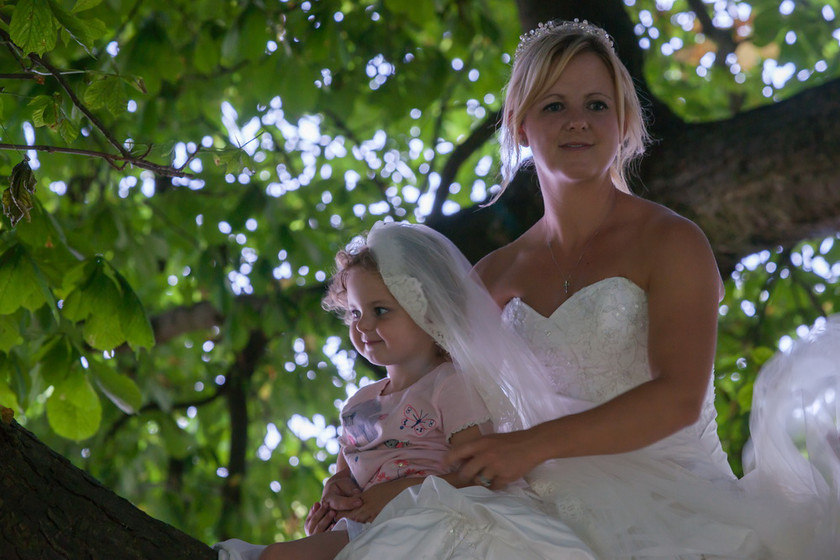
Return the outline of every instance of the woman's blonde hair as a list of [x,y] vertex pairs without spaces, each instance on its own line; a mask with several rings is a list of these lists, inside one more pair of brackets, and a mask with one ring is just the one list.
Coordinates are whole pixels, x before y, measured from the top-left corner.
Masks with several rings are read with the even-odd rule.
[[520,131],[526,113],[556,82],[571,59],[578,54],[588,52],[596,54],[603,62],[612,76],[617,98],[617,111],[620,140],[618,150],[609,172],[614,185],[623,191],[630,193],[627,176],[633,162],[643,154],[649,137],[646,128],[639,99],[631,76],[614,51],[612,40],[604,30],[589,23],[576,21],[551,21],[522,36],[515,56],[511,77],[506,87],[501,134],[501,153],[503,188],[492,200],[497,200],[523,163],[521,153],[522,137]]

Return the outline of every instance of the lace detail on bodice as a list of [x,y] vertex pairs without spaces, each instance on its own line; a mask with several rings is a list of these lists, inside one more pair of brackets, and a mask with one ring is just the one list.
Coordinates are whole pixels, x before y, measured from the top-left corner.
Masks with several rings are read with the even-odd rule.
[[606,401],[650,379],[650,373],[647,354],[647,332],[648,322],[646,296],[643,290],[626,278],[613,277],[586,287],[575,294],[548,317],[542,316],[518,298],[512,299],[504,309],[503,318],[528,344],[544,365],[551,376],[550,381],[557,393],[598,404]]
[[[648,357],[648,314],[646,293],[630,280],[622,277],[611,277],[586,287],[576,293],[548,317],[544,317],[518,298],[512,299],[503,310],[503,321],[522,337],[545,366],[550,384],[558,394],[598,405],[649,380],[650,372]],[[716,416],[713,381],[710,377],[705,402],[697,422],[651,446],[659,449],[667,456],[690,470],[711,478],[732,478],[716,432]]]

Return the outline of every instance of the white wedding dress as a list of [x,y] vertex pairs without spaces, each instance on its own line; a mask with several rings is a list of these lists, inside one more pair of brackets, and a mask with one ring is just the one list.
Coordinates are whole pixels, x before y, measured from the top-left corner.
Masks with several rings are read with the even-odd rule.
[[[555,460],[543,465],[528,475],[528,484],[497,493],[475,486],[458,490],[434,477],[394,498],[361,536],[351,542],[337,558],[344,560],[399,558],[409,559],[601,559],[605,560],[663,558],[708,559],[840,559],[840,493],[840,443],[837,425],[840,384],[840,319],[826,321],[822,335],[771,361],[756,384],[752,426],[752,471],[739,481],[733,476],[717,438],[712,384],[699,422],[645,449],[627,454]],[[649,379],[646,294],[625,278],[609,278],[581,290],[546,318],[515,298],[504,309],[503,320],[525,340],[550,372],[548,383],[559,396],[554,417],[597,405]],[[799,450],[807,444],[808,461]]]

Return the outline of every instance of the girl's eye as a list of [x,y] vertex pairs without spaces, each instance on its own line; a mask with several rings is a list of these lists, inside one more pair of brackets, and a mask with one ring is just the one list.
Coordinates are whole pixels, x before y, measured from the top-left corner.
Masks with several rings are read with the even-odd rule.
[[357,310],[349,310],[348,315],[351,319],[356,320],[360,319],[361,313]]
[[546,105],[543,110],[546,112],[556,112],[562,110],[563,106],[562,103],[558,102],[553,102]]
[[594,101],[589,104],[591,110],[598,111],[603,111],[607,109],[608,109],[608,107],[606,103],[602,101]]
[[374,310],[376,315],[379,316],[383,315],[389,311],[387,308],[383,307],[376,307]]

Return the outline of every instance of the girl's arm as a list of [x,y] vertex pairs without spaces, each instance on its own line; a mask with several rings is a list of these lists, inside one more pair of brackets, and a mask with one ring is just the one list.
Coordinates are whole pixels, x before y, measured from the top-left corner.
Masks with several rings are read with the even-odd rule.
[[[407,477],[373,485],[361,493],[362,505],[351,512],[342,512],[341,516],[360,522],[371,522],[389,502],[405,489],[422,483],[426,477]],[[481,434],[478,426],[471,426],[453,434],[449,440],[452,445],[458,445],[477,440]],[[456,471],[439,477],[456,487],[462,487],[474,484],[473,482],[465,482]]]
[[661,219],[641,241],[652,248],[648,262],[647,294],[649,313],[649,357],[651,380],[593,409],[547,422],[523,431],[491,435],[463,445],[455,446],[449,456],[450,461],[465,461],[460,472],[467,481],[480,474],[494,480],[493,488],[500,488],[522,477],[547,459],[628,452],[656,442],[697,420],[704,400],[713,366],[718,310],[722,289],[719,273],[707,240],[697,226],[675,214]]
[[363,503],[360,497],[361,490],[353,479],[342,449],[337,456],[336,465],[336,473],[327,480],[323,489],[321,501],[313,504],[308,513],[304,525],[306,533],[310,535],[326,531],[335,521],[340,516],[338,512],[344,512],[360,507]]

